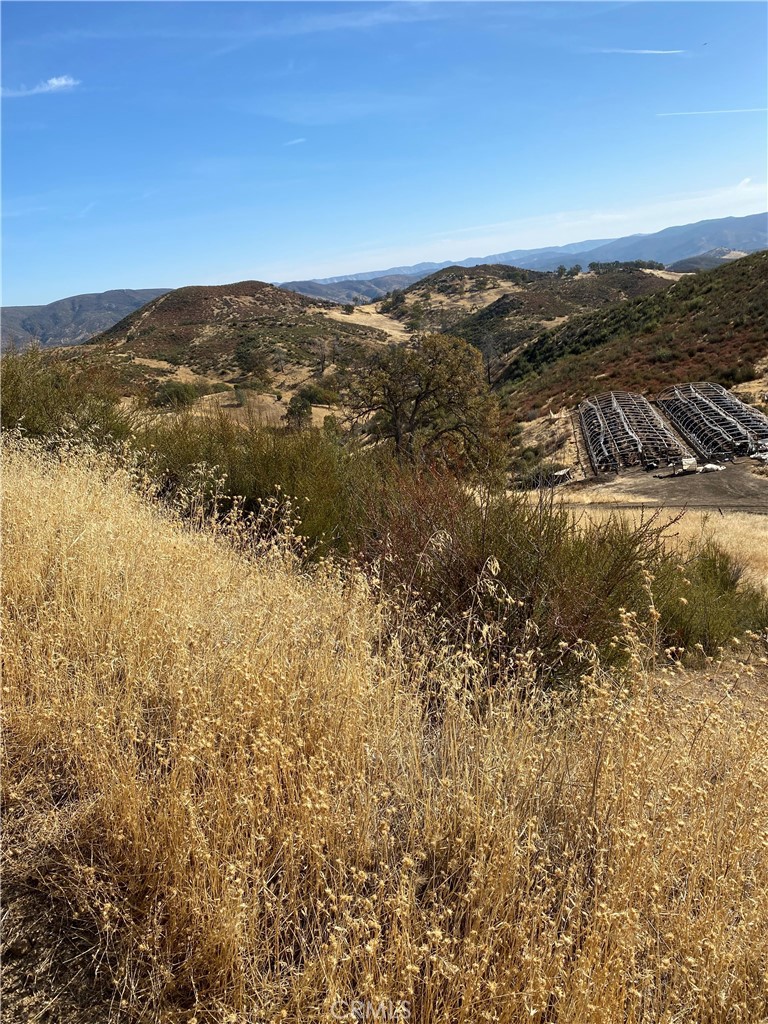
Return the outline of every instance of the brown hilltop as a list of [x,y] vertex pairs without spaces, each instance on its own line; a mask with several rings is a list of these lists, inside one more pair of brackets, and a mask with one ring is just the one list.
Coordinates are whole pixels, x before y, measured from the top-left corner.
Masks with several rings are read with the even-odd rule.
[[185,287],[173,291],[151,302],[92,340],[90,344],[127,351],[138,357],[155,359],[186,366],[199,373],[227,376],[246,372],[257,357],[271,364],[275,359],[304,363],[311,360],[319,345],[351,346],[381,341],[380,332],[353,324],[344,324],[327,316],[326,312],[335,308],[332,303],[316,300],[258,281],[245,281],[226,285]]

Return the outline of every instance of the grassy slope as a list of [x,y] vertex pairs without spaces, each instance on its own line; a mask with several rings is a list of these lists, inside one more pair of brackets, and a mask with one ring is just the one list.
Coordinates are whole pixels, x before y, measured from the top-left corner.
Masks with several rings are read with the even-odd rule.
[[547,405],[572,405],[596,390],[627,389],[652,393],[670,384],[686,380],[716,380],[728,385],[748,377],[756,362],[768,356],[768,252],[748,256],[728,266],[682,279],[666,291],[580,317],[544,334],[509,365],[505,373],[503,391],[507,408],[519,412]]
[[[473,712],[461,695],[480,678],[481,666],[459,652],[414,660],[379,647],[380,611],[361,579],[329,570],[308,578],[277,553],[250,563],[206,535],[190,535],[140,502],[121,477],[81,463],[16,452],[7,459],[5,478],[5,901],[34,878],[39,907],[51,898],[61,939],[33,983],[44,993],[48,972],[67,963],[69,936],[78,935],[77,981],[89,980],[110,1019],[182,1021],[240,1019],[245,1014],[303,1024],[328,1020],[336,999],[408,1000],[411,1020],[429,1024],[479,1021],[651,1024],[662,1020],[759,1020],[768,1013],[767,721],[759,705],[709,683],[705,695],[692,696],[682,675],[660,675],[651,687],[638,659],[630,697],[597,672],[582,705],[563,714],[533,701],[524,708],[502,693]],[[441,717],[428,714],[426,694],[439,684],[448,694]],[[37,1006],[5,1004],[7,1019],[30,1019]]]

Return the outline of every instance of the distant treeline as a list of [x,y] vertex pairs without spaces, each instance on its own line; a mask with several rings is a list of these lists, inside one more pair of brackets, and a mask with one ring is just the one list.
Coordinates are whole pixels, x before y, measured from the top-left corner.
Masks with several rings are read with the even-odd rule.
[[620,270],[648,269],[659,270],[665,269],[665,265],[657,261],[636,260],[632,261],[590,262],[588,266],[589,271],[598,274],[602,274]]

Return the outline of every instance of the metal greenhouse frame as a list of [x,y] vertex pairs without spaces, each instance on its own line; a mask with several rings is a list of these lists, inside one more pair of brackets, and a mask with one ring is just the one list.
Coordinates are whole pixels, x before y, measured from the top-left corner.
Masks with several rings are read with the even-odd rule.
[[664,462],[668,464],[681,462],[692,455],[671,431],[658,413],[642,395],[625,392],[611,392],[591,397],[580,404],[578,409],[581,428],[594,472],[616,472],[620,469],[640,465],[650,468]]
[[706,381],[673,386],[660,393],[657,400],[662,411],[694,448],[708,458],[724,459],[768,449],[768,419],[760,412],[742,402],[720,385]]

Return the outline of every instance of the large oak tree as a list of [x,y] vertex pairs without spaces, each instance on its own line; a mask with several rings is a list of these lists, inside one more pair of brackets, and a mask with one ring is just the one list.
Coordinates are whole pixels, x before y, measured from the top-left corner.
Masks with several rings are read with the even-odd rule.
[[347,375],[344,399],[353,419],[372,437],[391,442],[399,460],[409,460],[449,452],[455,455],[473,455],[487,449],[493,441],[497,419],[497,406],[485,380],[481,354],[475,347],[456,337],[436,334],[424,337],[415,347],[390,346],[375,354],[365,365]]

